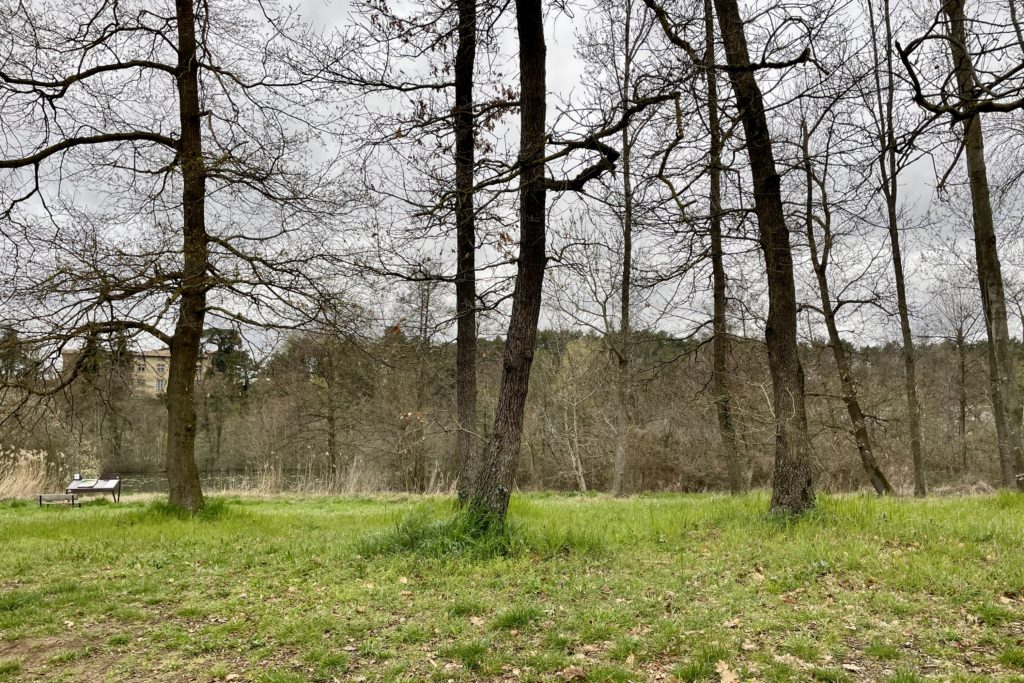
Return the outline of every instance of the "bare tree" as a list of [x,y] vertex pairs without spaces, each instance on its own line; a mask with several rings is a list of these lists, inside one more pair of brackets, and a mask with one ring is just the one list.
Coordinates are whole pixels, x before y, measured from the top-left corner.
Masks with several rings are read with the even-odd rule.
[[874,90],[865,101],[874,103],[874,108],[868,108],[874,120],[879,185],[885,207],[897,301],[904,365],[904,392],[906,397],[911,455],[914,469],[915,495],[924,496],[927,490],[921,443],[920,406],[917,396],[916,357],[908,304],[900,230],[899,205],[899,178],[908,158],[897,145],[896,82],[893,63],[895,51],[892,28],[893,10],[889,0],[881,0],[879,11],[881,28],[876,17],[874,0],[866,0],[869,22]]
[[[830,121],[831,113],[827,112],[810,126],[805,118],[801,123],[801,151],[805,181],[805,206],[804,210],[805,228],[811,259],[820,299],[820,309],[828,334],[828,342],[832,352],[840,382],[842,399],[849,417],[851,428],[864,470],[875,491],[880,494],[891,494],[893,489],[877,462],[865,415],[858,397],[857,385],[837,322],[838,310],[849,301],[836,300],[831,290],[829,274],[836,237],[833,225],[833,209],[830,197],[830,167],[834,128]],[[824,148],[820,161],[820,171],[816,166],[811,149],[811,139],[819,127],[826,128]]]
[[473,89],[475,60],[477,45],[477,0],[457,0],[458,22],[458,44],[455,62],[455,124],[457,256],[456,290],[457,342],[456,367],[456,400],[459,429],[457,440],[459,467],[459,500],[465,502],[471,498],[479,464],[478,448],[476,444],[477,385],[476,372],[477,338],[476,309],[476,236],[474,206],[474,185],[476,131]]
[[[560,265],[582,280],[584,292],[566,292],[565,302],[557,294],[558,307],[581,327],[592,327],[602,338],[615,371],[614,432],[611,457],[611,493],[618,497],[625,492],[629,439],[635,417],[631,416],[636,370],[633,365],[638,303],[635,279],[638,237],[649,196],[644,191],[651,178],[641,139],[656,108],[622,127],[618,141],[621,147],[618,173],[607,177],[592,207],[585,198],[578,226],[572,220],[565,249],[560,250]],[[587,78],[591,81],[590,98],[574,105],[583,112],[596,111],[626,112],[638,100],[659,89],[657,46],[651,44],[652,20],[633,0],[613,1],[596,6],[584,30],[578,51],[587,66]],[[611,217],[608,237],[604,237],[604,215]],[[587,297],[587,303],[577,300],[578,295]],[[580,312],[599,322],[595,325]],[[586,310],[591,303],[597,310]]]
[[479,473],[470,504],[488,517],[503,521],[507,511],[520,444],[524,411],[540,313],[543,282],[547,257],[545,246],[546,185],[545,181],[546,53],[542,4],[540,0],[516,0],[516,17],[519,42],[520,94],[520,232],[516,279],[503,363],[501,383],[490,443]]
[[[745,143],[751,174],[755,213],[758,219],[760,248],[765,261],[769,298],[769,309],[765,330],[773,388],[773,405],[776,423],[776,445],[771,508],[774,512],[798,514],[814,506],[810,446],[804,397],[804,380],[797,347],[797,311],[792,251],[784,214],[780,186],[762,92],[755,76],[756,71],[772,68],[783,68],[807,61],[811,52],[805,48],[796,58],[753,62],[750,58],[743,21],[736,0],[715,0],[714,4],[726,57],[726,66],[745,133]],[[674,27],[665,9],[654,0],[644,0],[657,16],[668,39],[698,65],[702,62],[695,49]]]
[[722,192],[721,188],[723,137],[721,126],[718,87],[718,72],[716,68],[716,46],[712,0],[704,0],[705,53],[704,62],[706,71],[709,144],[709,230],[713,279],[713,390],[722,449],[728,472],[730,489],[734,494],[746,488],[739,454],[729,386],[728,357],[730,345],[727,323],[727,292],[728,282],[723,259],[722,222]]
[[[617,342],[611,350],[617,361],[616,394],[615,441],[613,459],[612,495],[618,496],[623,495],[629,425],[629,411],[631,387],[630,367],[631,353],[631,320],[630,316],[634,227],[634,193],[631,161],[633,152],[630,125],[625,125],[621,133],[621,171],[623,194],[622,219],[622,260],[620,294],[620,322]],[[633,25],[633,3],[626,1],[622,33],[622,63],[620,103],[623,112],[630,106],[631,89],[635,88],[633,71],[638,43],[642,44],[644,26],[637,32]]]
[[[983,22],[991,30],[984,43],[973,48],[969,38],[964,0],[943,0],[940,12],[924,35],[914,39],[905,48],[896,44],[910,79],[918,105],[937,116],[948,115],[962,126],[963,136],[960,148],[964,153],[972,204],[977,269],[988,338],[993,407],[999,436],[1003,486],[1024,490],[1024,480],[1017,476],[1024,471],[1024,443],[1021,432],[1022,409],[1008,327],[1006,300],[991,201],[982,117],[983,112],[1009,112],[1024,107],[1018,64],[1008,66],[1001,57],[1022,47],[1018,34],[1005,27],[999,27],[990,19]],[[924,81],[913,61],[915,51],[934,43],[947,45],[951,61],[950,73],[945,76],[940,72]],[[1009,34],[1009,41],[999,42],[999,34]],[[978,56],[984,60],[982,64],[975,63]]]
[[[486,194],[478,184],[478,150],[490,167],[508,165],[487,156],[496,146],[485,134],[519,103],[494,69],[478,73],[479,60],[487,67],[504,7],[476,0],[458,0],[454,3],[430,2],[394,9],[385,3],[363,2],[355,4],[355,23],[346,30],[346,46],[340,59],[334,54],[323,59],[336,83],[359,94],[361,110],[356,130],[370,146],[363,180],[375,206],[368,210],[383,217],[373,221],[373,239],[378,242],[376,252],[358,262],[358,269],[398,280],[419,281],[430,279],[455,285],[456,354],[455,358],[456,460],[459,464],[458,498],[463,505],[472,495],[480,459],[477,410],[478,315],[489,292],[478,290],[478,272],[493,270],[496,264],[477,262],[481,240],[496,240],[501,230],[476,231],[480,214],[487,218],[490,205],[500,200],[501,193]],[[417,260],[422,245],[435,245],[454,232],[455,269],[438,264],[428,273]]]
[[[769,310],[765,332],[773,387],[773,400],[776,422],[776,445],[771,508],[776,513],[801,513],[814,505],[804,389],[804,378],[797,347],[797,315],[792,252],[782,204],[779,175],[776,170],[771,135],[766,118],[763,97],[754,74],[757,67],[750,59],[742,20],[736,0],[714,0],[729,69],[729,75],[744,128],[762,251],[765,260],[769,297]],[[806,50],[797,61],[807,60]]]
[[[302,320],[317,315],[308,295],[325,286],[323,269],[316,273],[314,249],[294,236],[330,212],[337,196],[329,166],[309,160],[307,143],[326,130],[313,119],[327,92],[314,79],[291,68],[301,50],[303,27],[288,14],[259,2],[209,3],[177,0],[172,7],[117,3],[88,8],[70,2],[51,7],[17,5],[2,11],[3,37],[12,50],[0,73],[0,112],[5,140],[0,169],[4,169],[3,210],[9,226],[35,251],[35,267],[4,273],[33,318],[37,339],[57,350],[76,339],[89,343],[114,334],[146,335],[170,346],[166,464],[171,504],[190,510],[202,508],[203,498],[195,455],[197,421],[195,387],[204,324],[210,316],[235,316],[242,320],[281,323],[285,314]],[[74,207],[74,192],[91,196],[86,207]],[[71,253],[63,243],[74,238],[85,240]],[[79,368],[66,368],[63,384],[73,380]],[[329,240],[304,234],[324,246]]]
[[[638,99],[623,111],[618,121],[575,139],[552,141],[562,148],[552,155],[546,155],[546,51],[542,4],[539,0],[516,0],[516,18],[519,43],[520,91],[520,151],[513,177],[518,177],[520,230],[517,270],[497,404],[490,441],[470,504],[487,523],[503,523],[507,510],[521,443],[523,420],[540,314],[544,275],[548,257],[546,251],[546,191],[550,189],[560,192],[581,192],[589,182],[612,170],[621,154],[603,140],[621,133],[633,116],[650,106],[670,99],[664,95]],[[599,157],[568,178],[548,178],[545,165],[579,150],[594,152]],[[486,182],[497,183],[500,177]]]
[[977,295],[971,295],[968,284],[963,281],[962,273],[950,272],[946,279],[945,285],[936,292],[935,299],[938,312],[942,319],[942,336],[955,346],[957,361],[957,433],[959,444],[959,463],[962,471],[967,472],[969,468],[967,430],[968,396],[969,345],[973,343],[980,316]]

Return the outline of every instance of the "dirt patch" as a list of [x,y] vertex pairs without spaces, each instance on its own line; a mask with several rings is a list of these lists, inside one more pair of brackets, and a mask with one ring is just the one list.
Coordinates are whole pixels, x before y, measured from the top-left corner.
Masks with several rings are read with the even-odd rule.
[[101,623],[83,627],[68,626],[67,630],[53,635],[32,637],[0,642],[0,658],[16,660],[21,664],[18,680],[35,681],[48,680],[59,675],[66,677],[70,672],[72,680],[83,681],[102,681],[110,679],[110,670],[120,658],[116,652],[99,651],[98,646],[105,645],[108,638],[121,630],[117,624]]

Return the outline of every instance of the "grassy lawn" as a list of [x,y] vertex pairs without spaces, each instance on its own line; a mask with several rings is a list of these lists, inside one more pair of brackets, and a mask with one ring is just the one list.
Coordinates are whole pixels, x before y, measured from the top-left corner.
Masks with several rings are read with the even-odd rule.
[[733,498],[718,496],[656,496],[617,500],[600,497],[517,496],[513,503],[514,530],[502,544],[459,545],[432,525],[452,511],[449,499],[373,498],[218,499],[202,518],[181,520],[156,503],[88,504],[81,509],[43,509],[10,502],[0,507],[0,681],[413,681],[735,681],[1024,681],[1024,496],[1004,496],[885,501],[867,497],[821,498],[819,511],[793,523],[770,519],[764,495]]

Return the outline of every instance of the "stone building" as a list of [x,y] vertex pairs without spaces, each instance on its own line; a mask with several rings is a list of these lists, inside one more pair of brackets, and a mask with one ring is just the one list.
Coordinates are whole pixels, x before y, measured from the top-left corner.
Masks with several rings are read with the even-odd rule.
[[134,354],[134,361],[132,383],[133,391],[138,394],[142,394],[154,397],[165,394],[170,360],[170,349],[164,348],[142,351]]
[[[154,398],[162,396],[166,392],[170,362],[170,349],[164,348],[141,350],[133,353],[132,379],[131,384],[133,393],[140,396],[145,396]],[[72,350],[62,353],[63,368],[71,367],[80,351]],[[210,365],[210,359],[207,353],[200,357],[199,367],[197,369],[197,379],[202,377]]]

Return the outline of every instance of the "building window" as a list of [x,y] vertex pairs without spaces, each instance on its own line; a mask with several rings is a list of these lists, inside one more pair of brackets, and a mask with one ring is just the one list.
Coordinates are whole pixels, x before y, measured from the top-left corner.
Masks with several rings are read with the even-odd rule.
[[156,389],[158,393],[164,392],[166,387],[166,383],[164,379],[156,379]]
[[156,366],[156,370],[157,374],[161,375],[165,374],[166,367],[164,363],[158,363]]

